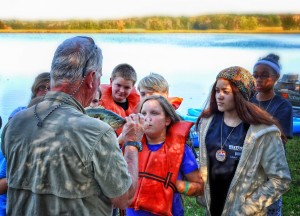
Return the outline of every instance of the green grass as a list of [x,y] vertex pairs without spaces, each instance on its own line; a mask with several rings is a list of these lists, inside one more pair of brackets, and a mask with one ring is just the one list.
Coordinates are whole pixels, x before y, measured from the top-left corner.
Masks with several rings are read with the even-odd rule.
[[[299,161],[300,155],[300,136],[296,136],[291,140],[290,140],[286,146],[286,150],[287,158],[289,165],[292,177],[292,182],[290,186],[290,190],[285,194],[283,196],[283,203],[282,214],[286,216],[294,216],[299,215],[300,209],[300,159]],[[194,197],[184,197],[185,215],[188,216],[204,216],[205,212],[204,208],[198,205]]]
[[205,214],[205,208],[196,203],[196,198],[194,197],[182,196],[184,201],[184,207],[185,215],[188,216],[204,216]]
[[283,210],[282,214],[288,216],[299,215],[300,211],[300,159],[299,161],[300,155],[300,136],[297,136],[290,140],[286,146],[287,159],[291,173],[292,178],[292,182],[290,186],[290,190],[285,194],[283,196]]

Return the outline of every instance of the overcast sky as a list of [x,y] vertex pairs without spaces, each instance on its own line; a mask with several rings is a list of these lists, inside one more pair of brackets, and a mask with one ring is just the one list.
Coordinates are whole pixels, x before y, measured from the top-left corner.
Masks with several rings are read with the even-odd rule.
[[157,15],[182,16],[198,15],[212,13],[300,13],[300,0],[5,0],[0,2],[0,19],[57,19],[91,19],[122,18],[140,16]]

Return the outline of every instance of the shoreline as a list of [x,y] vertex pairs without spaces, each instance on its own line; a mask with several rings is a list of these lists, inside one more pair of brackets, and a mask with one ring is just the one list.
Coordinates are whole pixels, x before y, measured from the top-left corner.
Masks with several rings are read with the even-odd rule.
[[207,34],[211,33],[230,34],[300,34],[300,30],[287,30],[269,29],[247,30],[171,30],[151,31],[143,29],[126,29],[122,30],[114,29],[90,30],[61,30],[39,29],[30,29],[32,30],[24,29],[16,30],[8,29],[2,30],[4,29],[0,29],[0,34],[3,33],[55,33],[59,34],[68,33],[107,33],[126,34],[130,33],[134,34],[138,33],[145,34],[155,34],[178,33],[201,33]]

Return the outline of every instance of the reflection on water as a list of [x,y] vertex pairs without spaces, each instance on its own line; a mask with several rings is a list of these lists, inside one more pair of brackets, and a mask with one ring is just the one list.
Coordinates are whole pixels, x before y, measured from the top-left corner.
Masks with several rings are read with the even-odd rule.
[[[290,34],[286,35],[280,34],[215,34],[211,33],[203,34],[192,33],[186,34],[183,33],[171,34],[111,34],[87,34],[100,43],[129,44],[159,44],[186,47],[227,47],[240,49],[241,48],[252,48],[259,49],[278,48],[299,49],[300,45],[299,34]],[[54,42],[61,41],[67,38],[78,35],[76,34],[26,34],[24,37],[24,34],[1,34],[1,40],[12,41],[25,41],[38,42],[36,41]]]

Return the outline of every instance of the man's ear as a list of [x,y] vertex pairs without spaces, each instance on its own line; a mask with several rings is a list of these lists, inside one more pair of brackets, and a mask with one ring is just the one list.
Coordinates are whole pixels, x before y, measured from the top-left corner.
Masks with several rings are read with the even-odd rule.
[[110,85],[111,85],[113,81],[111,77],[110,80]]
[[88,73],[86,77],[85,82],[87,86],[89,89],[93,88],[95,78],[94,80],[94,76],[96,76],[96,74],[93,70],[93,72]]

